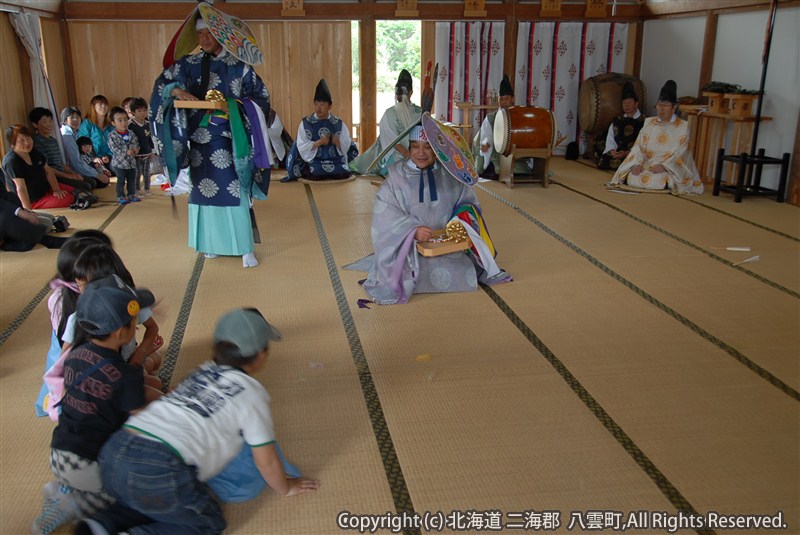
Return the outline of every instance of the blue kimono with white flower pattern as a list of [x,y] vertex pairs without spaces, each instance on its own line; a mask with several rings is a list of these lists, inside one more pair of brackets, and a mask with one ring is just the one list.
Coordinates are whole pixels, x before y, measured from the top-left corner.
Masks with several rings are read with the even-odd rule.
[[[241,198],[251,193],[240,191],[240,175],[237,171],[234,159],[230,126],[227,114],[217,112],[206,119],[207,110],[197,109],[174,109],[168,118],[164,117],[164,90],[180,87],[202,100],[206,97],[200,94],[201,76],[201,63],[204,53],[200,52],[183,58],[163,72],[156,81],[150,104],[154,114],[153,121],[156,149],[163,155],[165,119],[169,125],[173,147],[179,168],[189,166],[192,186],[189,203],[204,206],[240,206]],[[208,90],[215,89],[221,91],[226,98],[251,99],[268,117],[269,109],[269,92],[253,68],[223,50],[221,54],[211,59]],[[258,173],[251,165],[252,152],[245,160],[237,162],[241,170],[243,165],[249,172]],[[241,114],[250,140],[250,126],[244,113]]]
[[[315,177],[323,179],[327,177],[343,178],[351,175],[348,163],[358,156],[358,150],[355,144],[351,141],[345,123],[331,112],[326,119],[319,119],[313,112],[310,116],[303,118],[301,126],[298,132],[298,137],[292,146],[286,164],[288,179],[297,179],[303,177],[308,172]],[[331,135],[331,143],[317,148],[315,158],[305,161],[297,144],[302,132],[306,139],[312,142],[316,141],[327,135]],[[342,139],[348,140],[343,144]]]

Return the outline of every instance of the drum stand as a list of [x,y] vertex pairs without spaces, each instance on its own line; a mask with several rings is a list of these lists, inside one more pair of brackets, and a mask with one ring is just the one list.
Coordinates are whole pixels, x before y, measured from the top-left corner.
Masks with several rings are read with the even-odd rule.
[[[499,179],[506,184],[509,188],[513,188],[515,183],[524,183],[541,182],[544,188],[549,187],[549,165],[551,153],[551,146],[549,143],[546,148],[518,148],[513,144],[509,156],[500,155],[500,162]],[[519,175],[514,175],[515,161],[524,158],[535,158],[537,163],[544,162],[543,166],[535,165],[531,174]]]

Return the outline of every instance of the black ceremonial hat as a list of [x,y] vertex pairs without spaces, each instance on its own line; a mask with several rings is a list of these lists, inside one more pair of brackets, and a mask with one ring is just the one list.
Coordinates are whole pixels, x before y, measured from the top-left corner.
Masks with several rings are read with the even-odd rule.
[[329,102],[327,103],[332,104],[332,100],[330,91],[325,80],[321,78],[317,85],[315,90],[314,101]]
[[504,74],[503,78],[500,84],[499,95],[502,96],[514,96],[514,91],[509,78],[508,75]]
[[399,74],[399,76],[396,85],[396,89],[400,89],[401,87],[405,87],[410,94],[413,88],[413,81],[410,73],[406,69],[402,69]]
[[676,105],[677,101],[677,86],[676,82],[672,80],[668,80],[661,89],[659,94],[658,101],[663,101],[670,102]]
[[636,93],[633,85],[630,81],[626,81],[623,86],[622,93],[622,100],[625,100],[631,98],[638,102],[638,97]]

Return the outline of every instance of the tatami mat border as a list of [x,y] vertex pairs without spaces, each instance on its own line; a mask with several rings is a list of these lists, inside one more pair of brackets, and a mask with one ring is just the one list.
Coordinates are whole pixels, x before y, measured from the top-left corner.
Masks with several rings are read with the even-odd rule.
[[[690,515],[699,515],[696,510],[681,493],[635,443],[630,437],[569,370],[566,366],[496,292],[489,286],[481,285],[482,290],[487,294],[503,313],[536,349],[540,352],[578,397],[634,460],[637,464],[651,479],[676,509]],[[714,530],[695,530],[701,534],[714,534]]]
[[800,238],[796,237],[775,229],[766,226],[725,211],[713,206],[708,205],[688,196],[679,196],[679,199],[696,204],[705,208],[744,223],[769,232],[796,242],[800,242]]
[[[50,291],[49,279],[43,287],[32,299],[6,328],[0,334],[0,345],[1,347],[28,317],[33,311],[44,299]],[[103,231],[116,217],[125,206],[120,204],[97,229]]]
[[[708,205],[689,196],[682,195],[677,197],[683,200],[697,204],[705,208],[718,213],[761,229],[789,239],[800,243],[800,238],[790,235],[778,230],[774,229],[725,211],[713,206]],[[593,169],[598,170],[595,164],[579,159],[574,161],[575,162]],[[605,171],[613,177],[613,172]]]
[[651,304],[655,306],[688,328],[727,353],[769,383],[796,400],[800,402],[800,393],[733,347],[696,324],[619,274],[583,249],[571,242],[515,204],[498,194],[482,186],[478,185],[477,187],[492,197],[505,204],[533,223],[542,230],[581,256],[615,280],[621,283]]
[[[771,287],[796,298],[800,299],[800,293],[789,288],[784,287],[776,282],[766,278],[712,252],[664,229],[626,211],[612,204],[559,182],[553,181],[551,182],[574,193],[578,194],[607,207],[637,222],[703,254],[729,267],[737,270]],[[774,231],[782,236],[791,239],[795,239],[785,234]],[[675,198],[675,196],[669,196]]]
[[176,320],[172,336],[168,345],[163,359],[162,366],[159,372],[159,376],[165,388],[169,386],[180,352],[188,321],[200,278],[204,265],[205,256],[198,252],[195,264],[184,295]]
[[[403,473],[374,383],[372,379],[371,372],[352,315],[327,236],[310,185],[305,184],[306,193],[337,304],[358,375],[364,399],[366,403],[372,426],[390,488],[397,514],[403,512],[414,515],[414,508]],[[409,529],[402,532],[408,535],[417,535],[421,531]]]
[[2,346],[8,339],[21,325],[44,299],[49,294],[50,290],[49,281],[43,287],[4,330],[0,335],[0,346]]

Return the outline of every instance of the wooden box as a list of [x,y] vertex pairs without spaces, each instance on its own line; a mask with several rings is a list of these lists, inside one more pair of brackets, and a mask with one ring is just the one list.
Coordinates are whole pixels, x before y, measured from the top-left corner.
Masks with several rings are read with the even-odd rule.
[[738,117],[747,117],[752,115],[755,102],[759,95],[747,94],[725,94],[724,96],[730,100],[730,107],[728,113],[733,116]]
[[227,102],[223,102],[200,100],[196,101],[180,100],[174,100],[174,108],[195,109],[210,109],[227,111],[228,107]]
[[723,93],[709,92],[703,92],[702,95],[708,97],[708,111],[712,113],[720,113],[725,114],[729,112],[730,101],[727,97],[728,95]]
[[[447,241],[439,241],[417,242],[416,246],[419,253],[427,257],[431,257],[443,255],[466,250],[470,248],[471,244],[471,240],[466,240],[461,242]],[[433,237],[436,238],[446,236],[446,230],[434,231]]]

